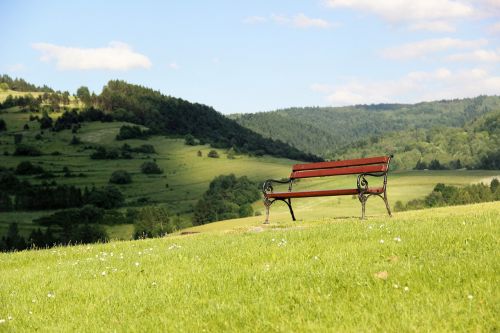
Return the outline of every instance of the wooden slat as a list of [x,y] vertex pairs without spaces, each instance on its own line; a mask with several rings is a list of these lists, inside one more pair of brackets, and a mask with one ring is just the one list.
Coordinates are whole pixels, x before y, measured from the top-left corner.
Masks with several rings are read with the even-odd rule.
[[386,156],[380,156],[378,157],[373,157],[367,158],[346,160],[342,161],[320,162],[316,163],[300,164],[294,164],[292,171],[314,170],[319,169],[326,169],[343,167],[356,166],[387,163],[390,157]]
[[387,172],[387,165],[369,165],[367,166],[361,166],[340,168],[328,169],[307,170],[303,171],[298,171],[292,172],[290,177],[295,179],[300,178],[321,177],[325,176],[344,175],[355,174],[368,173]]
[[[307,197],[333,196],[348,195],[354,195],[358,194],[358,189],[341,189],[339,190],[328,190],[310,191],[288,192],[283,192],[269,193],[265,196],[269,198],[280,199],[292,198]],[[383,193],[383,187],[378,187],[374,188],[369,188],[368,193],[374,194]]]

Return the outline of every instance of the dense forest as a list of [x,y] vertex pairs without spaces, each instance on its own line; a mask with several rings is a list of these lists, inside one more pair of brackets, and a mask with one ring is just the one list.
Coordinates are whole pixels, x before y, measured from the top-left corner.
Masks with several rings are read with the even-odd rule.
[[394,153],[393,167],[399,169],[459,169],[463,168],[474,169],[500,169],[500,110],[479,116],[476,120],[469,122],[462,127],[447,127],[441,126],[428,129],[417,129],[393,132],[379,137],[364,139],[340,149],[334,158],[360,157],[388,153]]
[[6,90],[8,89],[21,92],[46,92],[48,93],[55,91],[49,87],[45,85],[40,87],[28,82],[21,78],[17,78],[13,79],[9,76],[5,74],[0,75],[0,90]]
[[251,130],[224,116],[210,107],[202,104],[192,103],[181,99],[163,95],[159,92],[151,89],[117,80],[108,82],[97,100],[97,105],[112,116],[116,120],[125,121],[146,126],[155,134],[192,135],[203,143],[209,143],[216,148],[233,148],[238,152],[259,155],[266,154],[298,160],[311,161],[322,160],[313,154],[303,152],[277,139],[267,139]]
[[[403,168],[413,168],[420,158],[429,160],[443,158],[447,162],[458,159],[464,159],[467,164],[479,166],[479,160],[486,155],[495,143],[496,138],[487,137],[469,125],[488,113],[498,118],[498,113],[491,113],[500,109],[500,97],[490,96],[480,96],[475,98],[420,103],[411,105],[403,104],[360,105],[347,107],[327,107],[293,108],[261,113],[229,116],[240,124],[270,138],[280,139],[304,151],[329,159],[360,156],[384,149],[383,153],[393,153],[397,155],[414,149],[406,146],[396,147],[403,143],[420,143],[425,146],[425,142],[437,145],[439,153],[434,158],[432,152],[425,151],[414,152],[415,157],[400,163]],[[449,151],[430,137],[438,135],[444,129],[449,134],[460,136],[473,137],[474,148],[460,152],[453,149]],[[383,147],[372,147],[379,141],[385,141],[389,143]],[[487,135],[495,132],[490,128]],[[476,143],[485,139],[486,143]],[[469,152],[473,153],[474,159],[470,156]]]

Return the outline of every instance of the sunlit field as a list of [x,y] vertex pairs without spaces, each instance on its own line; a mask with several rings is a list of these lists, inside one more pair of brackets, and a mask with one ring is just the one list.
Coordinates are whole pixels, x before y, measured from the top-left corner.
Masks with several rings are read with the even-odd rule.
[[153,239],[69,247],[58,247],[47,250],[0,254],[0,305],[1,330],[10,331],[157,331],[312,331],[393,331],[496,331],[499,326],[499,228],[500,203],[491,203],[398,213],[392,218],[378,216],[361,221],[357,218],[326,218],[314,221],[292,223],[275,221],[268,226],[263,226],[256,220],[246,225],[219,223],[218,231]]

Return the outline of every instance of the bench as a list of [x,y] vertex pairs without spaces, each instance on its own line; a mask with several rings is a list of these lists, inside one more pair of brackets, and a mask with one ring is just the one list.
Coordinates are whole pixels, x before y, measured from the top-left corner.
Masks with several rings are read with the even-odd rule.
[[[270,179],[265,181],[262,188],[264,196],[264,203],[266,210],[266,219],[264,224],[269,224],[269,211],[272,204],[277,201],[283,201],[288,206],[293,221],[296,221],[292,206],[291,199],[296,198],[351,195],[356,195],[361,203],[362,207],[362,214],[361,219],[365,219],[365,207],[367,199],[371,196],[378,196],[384,200],[388,214],[392,216],[387,197],[386,189],[389,166],[392,155],[388,156],[383,156],[339,161],[323,162],[304,164],[294,164],[290,178],[283,180],[276,180]],[[356,188],[346,189],[336,189],[303,191],[292,191],[292,186],[296,180],[304,178],[335,176],[340,175],[357,175],[357,184]],[[379,177],[383,177],[383,185],[380,187],[369,187],[368,184],[367,176]],[[273,192],[273,183],[284,184],[288,184],[288,191],[284,192]]]

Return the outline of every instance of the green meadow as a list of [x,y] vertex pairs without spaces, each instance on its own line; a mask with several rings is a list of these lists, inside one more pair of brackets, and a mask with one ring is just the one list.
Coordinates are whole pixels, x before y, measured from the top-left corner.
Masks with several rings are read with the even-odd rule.
[[281,332],[382,331],[390,332],[455,331],[495,331],[499,329],[498,314],[500,310],[499,269],[500,203],[494,202],[481,204],[396,213],[392,219],[379,214],[361,222],[357,217],[340,218],[332,216],[310,221],[284,222],[274,219],[268,227],[257,221],[239,224],[223,222],[213,223],[214,230],[208,232],[202,227],[192,229],[201,233],[135,241],[127,241],[0,254],[0,321],[0,330],[7,332],[27,331],[56,332],[163,331],[167,332],[218,331]]

